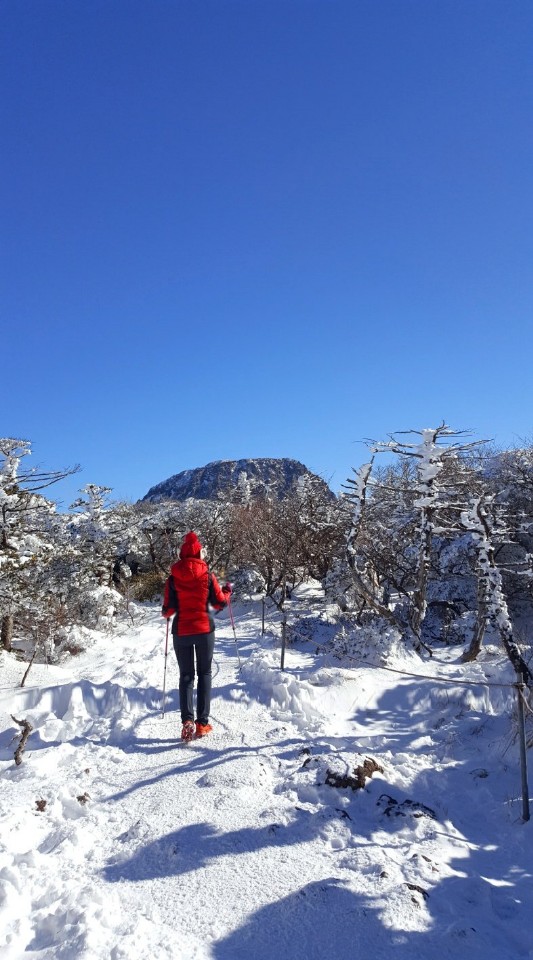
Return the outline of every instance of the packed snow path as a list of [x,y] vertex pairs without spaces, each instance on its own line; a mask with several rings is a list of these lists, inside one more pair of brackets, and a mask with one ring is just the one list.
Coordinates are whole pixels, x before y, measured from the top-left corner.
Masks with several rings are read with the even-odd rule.
[[[13,765],[12,724],[0,736],[4,851],[0,863],[0,932],[5,939],[4,959],[137,960],[153,957],[175,960],[299,960],[375,958],[446,960],[512,960],[533,955],[528,925],[532,903],[530,827],[518,823],[519,809],[509,793],[518,775],[502,758],[505,721],[467,690],[446,689],[373,670],[317,667],[311,654],[290,649],[286,674],[278,672],[279,652],[268,642],[260,646],[259,622],[251,612],[237,618],[243,671],[238,676],[233,635],[228,620],[218,621],[211,736],[188,745],[180,744],[176,663],[169,644],[166,715],[161,718],[164,631],[156,611],[144,614],[145,623],[115,634],[72,663],[70,683],[62,668],[38,668],[28,690],[2,689],[3,716],[29,717],[34,726],[21,767]],[[325,780],[348,774],[368,756],[381,766],[360,790],[331,786]]]

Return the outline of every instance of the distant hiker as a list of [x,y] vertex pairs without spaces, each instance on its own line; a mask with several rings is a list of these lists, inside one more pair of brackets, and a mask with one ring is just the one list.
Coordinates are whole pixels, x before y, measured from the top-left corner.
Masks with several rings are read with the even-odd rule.
[[[172,564],[171,573],[166,582],[162,615],[167,619],[174,616],[172,627],[173,642],[179,668],[179,693],[183,741],[203,736],[212,730],[209,720],[211,693],[211,670],[215,638],[215,627],[210,607],[219,612],[227,605],[232,587],[228,584],[221,588],[214,574],[210,573],[204,559],[205,552],[195,533],[191,531],[185,537],[180,552],[180,560]],[[194,698],[195,656],[198,679],[197,688],[197,718],[194,723]]]

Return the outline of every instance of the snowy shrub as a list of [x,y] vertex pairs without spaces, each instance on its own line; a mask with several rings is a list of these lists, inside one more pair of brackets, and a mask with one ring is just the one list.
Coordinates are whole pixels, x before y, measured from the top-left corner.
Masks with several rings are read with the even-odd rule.
[[113,626],[117,613],[124,608],[124,599],[119,592],[109,587],[101,586],[85,592],[80,602],[80,612],[82,625],[96,629],[106,629]]
[[55,644],[54,659],[59,660],[69,656],[77,656],[86,651],[86,642],[81,629],[77,627],[67,627],[59,629],[55,639]]
[[337,659],[386,661],[395,657],[405,660],[406,652],[405,641],[400,631],[385,620],[370,614],[366,622],[361,623],[359,617],[354,614],[346,613],[339,617],[333,614],[334,606],[329,604],[326,610],[321,616],[301,617],[288,623],[286,637],[287,645],[309,642],[316,646],[317,651],[332,653]]
[[265,592],[266,584],[264,579],[258,571],[252,568],[243,568],[229,574],[229,579],[232,583],[234,592],[237,597],[242,600],[251,600],[254,595],[260,594]]
[[334,758],[334,764],[329,763],[325,778],[325,784],[340,789],[351,788],[353,791],[363,789],[367,781],[376,772],[383,773],[385,769],[372,758],[367,757],[363,762],[355,766],[351,765],[347,767],[341,763],[341,769],[339,769],[339,758]]
[[340,621],[335,613],[335,608],[331,603],[323,614],[316,616],[303,616],[290,620],[287,626],[286,637],[287,644],[291,645],[300,642],[310,642],[319,647],[325,647],[332,643],[341,628],[339,622],[345,623],[349,621],[355,625],[355,617],[353,621],[348,614]]
[[432,643],[440,641],[445,643],[460,642],[458,638],[459,635],[457,631],[452,635],[456,638],[451,641],[450,636],[451,625],[457,620],[461,618],[463,610],[455,603],[444,600],[432,600],[428,602],[426,615],[422,627],[422,636],[426,643]]
[[375,775],[386,777],[385,767],[375,759],[360,753],[353,753],[346,751],[336,750],[314,755],[308,747],[304,752],[306,755],[303,763],[291,778],[291,783],[294,787],[299,798],[303,800],[309,799],[310,794],[316,796],[316,788],[327,787],[332,787],[339,790],[349,790],[353,791],[364,790],[368,782]]
[[156,602],[163,598],[165,583],[167,578],[166,574],[154,569],[137,575],[129,583],[129,596],[133,599],[139,602]]
[[405,661],[406,651],[405,642],[401,633],[388,622],[376,617],[370,622],[362,626],[345,621],[340,624],[339,631],[334,638],[331,645],[331,649],[334,655],[340,659],[371,660],[378,662],[388,662],[396,658]]
[[474,610],[469,610],[452,619],[447,629],[445,640],[450,645],[469,645],[472,641],[476,624],[476,614]]
[[56,655],[60,657],[66,654],[73,657],[78,656],[85,652],[85,648],[81,644],[74,641],[68,641],[61,645],[60,649],[56,651]]

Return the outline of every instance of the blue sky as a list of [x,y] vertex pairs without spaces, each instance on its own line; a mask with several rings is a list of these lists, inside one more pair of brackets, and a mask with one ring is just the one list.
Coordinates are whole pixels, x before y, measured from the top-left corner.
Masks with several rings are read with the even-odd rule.
[[117,497],[137,500],[152,485],[179,471],[222,458],[293,456],[338,487],[366,456],[362,438],[385,439],[390,431],[447,423],[508,447],[532,435],[533,266],[533,6],[529,0],[81,0],[27,0],[2,4],[0,190],[3,227],[1,269],[3,434],[33,440],[35,462],[53,469],[79,462],[84,471],[56,489],[67,503],[87,481],[112,486]]

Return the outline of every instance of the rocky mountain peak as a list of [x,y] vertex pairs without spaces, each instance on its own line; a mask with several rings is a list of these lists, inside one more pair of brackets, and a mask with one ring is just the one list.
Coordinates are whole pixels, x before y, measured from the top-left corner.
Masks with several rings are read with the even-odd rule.
[[143,498],[144,501],[157,502],[164,500],[184,501],[190,498],[201,500],[216,500],[221,497],[231,495],[236,488],[240,487],[247,492],[252,499],[268,495],[280,500],[296,487],[300,478],[309,477],[333,498],[334,494],[323,480],[296,460],[285,458],[256,458],[254,459],[228,460],[215,461],[202,467],[182,471],[152,487]]

